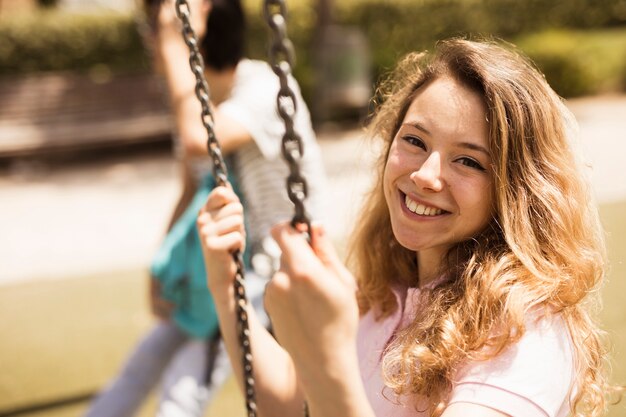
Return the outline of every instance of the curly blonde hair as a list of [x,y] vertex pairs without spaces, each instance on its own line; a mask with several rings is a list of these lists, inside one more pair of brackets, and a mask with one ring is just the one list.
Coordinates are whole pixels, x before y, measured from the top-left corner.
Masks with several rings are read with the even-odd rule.
[[358,301],[363,314],[374,307],[379,319],[389,316],[398,307],[390,288],[394,285],[416,286],[419,282],[415,253],[401,246],[393,235],[388,208],[383,193],[383,172],[391,143],[412,101],[422,86],[438,77],[453,77],[482,96],[486,104],[493,167],[495,214],[487,228],[477,236],[454,247],[447,255],[444,272],[449,280],[424,293],[426,306],[408,327],[400,332],[385,352],[383,363],[384,382],[398,394],[421,394],[429,398],[432,415],[443,412],[455,372],[463,361],[493,357],[524,335],[524,319],[532,308],[562,315],[571,336],[577,370],[571,410],[578,416],[598,416],[604,412],[609,386],[605,371],[606,350],[602,339],[603,334],[591,317],[590,309],[598,300],[598,288],[604,276],[606,259],[603,233],[589,187],[572,149],[571,136],[572,116],[544,78],[524,56],[503,42],[454,39],[438,43],[433,53],[409,54],[380,89],[378,96],[382,102],[372,121],[373,136],[384,141],[385,149],[377,163],[378,178],[366,201],[361,222],[357,225],[350,247],[349,258],[359,283]]

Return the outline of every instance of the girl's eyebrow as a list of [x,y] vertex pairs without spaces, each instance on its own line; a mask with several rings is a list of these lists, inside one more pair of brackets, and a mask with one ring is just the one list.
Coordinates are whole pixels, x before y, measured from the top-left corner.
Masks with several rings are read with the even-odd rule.
[[469,142],[460,142],[455,145],[457,146],[463,148],[481,152],[485,154],[486,156],[491,157],[491,155],[489,151],[484,147],[475,143]]
[[421,123],[417,122],[407,122],[403,123],[404,126],[408,126],[413,127],[423,132],[428,135],[432,136],[431,132],[422,125]]

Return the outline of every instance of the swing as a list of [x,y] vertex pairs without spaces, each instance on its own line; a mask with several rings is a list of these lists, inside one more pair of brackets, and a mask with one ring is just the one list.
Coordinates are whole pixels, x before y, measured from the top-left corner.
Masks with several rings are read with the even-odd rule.
[[[293,45],[287,35],[286,20],[286,7],[285,0],[264,0],[264,13],[266,21],[273,33],[273,39],[269,53],[271,67],[280,80],[280,87],[277,97],[277,110],[285,125],[285,133],[282,139],[281,153],[289,168],[289,174],[286,181],[288,197],[295,207],[295,213],[291,222],[292,226],[305,225],[310,239],[311,223],[305,211],[304,203],[308,194],[306,179],[301,175],[300,164],[304,152],[301,138],[294,129],[294,119],[296,111],[296,96],[288,84],[288,76],[291,72],[295,54]],[[210,106],[210,94],[207,82],[204,76],[204,64],[198,48],[198,41],[190,22],[190,7],[186,0],[175,0],[176,13],[182,24],[182,34],[190,53],[189,65],[196,79],[195,94],[202,107],[201,118],[208,135],[207,145],[212,164],[213,175],[217,186],[223,186],[228,184],[227,176],[228,172],[214,129],[214,118]],[[247,301],[244,285],[243,260],[241,252],[237,251],[232,255],[236,265],[236,274],[234,284],[235,299],[237,307],[237,327],[239,343],[242,351],[241,359],[244,376],[246,409],[248,417],[255,417],[257,413],[249,328],[246,309]],[[306,403],[303,409],[308,416]]]

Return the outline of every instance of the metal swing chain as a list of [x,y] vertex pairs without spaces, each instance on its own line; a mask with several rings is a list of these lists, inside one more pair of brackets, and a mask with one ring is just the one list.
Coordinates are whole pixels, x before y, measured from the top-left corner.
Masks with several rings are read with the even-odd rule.
[[287,34],[286,19],[286,5],[285,0],[264,0],[264,13],[266,21],[273,34],[273,38],[269,52],[270,65],[280,81],[280,87],[277,97],[277,106],[278,112],[285,124],[285,133],[282,139],[282,155],[288,165],[290,173],[287,179],[287,190],[289,198],[295,206],[295,214],[292,220],[292,225],[302,224],[306,225],[306,231],[311,238],[311,229],[310,220],[306,213],[304,202],[308,195],[308,187],[306,179],[301,175],[300,164],[303,157],[304,145],[301,136],[294,130],[294,120],[297,108],[296,95],[288,82],[295,58],[295,54],[293,45]]
[[[267,23],[272,31],[273,37],[269,52],[270,65],[280,81],[280,87],[277,97],[277,108],[280,116],[283,120],[285,127],[285,133],[282,139],[282,155],[288,165],[290,172],[286,182],[288,195],[295,207],[295,214],[292,220],[292,227],[304,223],[310,241],[312,237],[311,221],[306,212],[304,203],[308,195],[308,185],[300,170],[300,163],[303,157],[304,145],[301,136],[294,130],[294,120],[297,109],[296,95],[288,83],[295,59],[295,54],[293,44],[287,34],[286,19],[287,9],[285,0],[264,0],[264,15]],[[309,417],[309,410],[306,400],[303,405],[303,416]]]
[[[195,94],[201,104],[202,109],[201,118],[208,135],[207,145],[209,154],[212,161],[213,174],[218,186],[225,186],[228,182],[227,176],[228,172],[214,129],[214,119],[210,104],[210,95],[208,85],[204,76],[204,63],[198,48],[198,40],[190,22],[190,7],[186,0],[176,0],[176,13],[182,24],[182,33],[184,40],[190,51],[189,65],[196,79]],[[236,265],[236,274],[233,286],[235,294],[238,338],[242,352],[242,364],[244,377],[246,408],[248,417],[256,417],[257,412],[254,383],[252,359],[247,310],[247,301],[244,284],[244,272],[242,253],[238,251],[232,254]]]

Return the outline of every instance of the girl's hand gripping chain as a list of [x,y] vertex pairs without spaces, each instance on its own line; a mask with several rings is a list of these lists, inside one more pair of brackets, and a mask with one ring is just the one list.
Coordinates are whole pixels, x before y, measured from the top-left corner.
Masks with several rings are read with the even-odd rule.
[[277,339],[291,356],[307,397],[312,415],[353,415],[354,410],[347,411],[362,397],[356,347],[356,337],[359,315],[355,294],[356,287],[354,279],[339,259],[328,236],[320,226],[312,226],[312,246],[308,243],[303,235],[286,223],[275,227],[271,233],[282,250],[281,267],[267,286],[265,300],[266,309],[270,315]]
[[201,238],[208,279],[208,285],[215,296],[229,292],[236,274],[236,266],[233,260],[232,253],[237,250],[244,252],[245,244],[245,233],[243,211],[243,206],[234,191],[229,187],[220,186],[215,188],[210,194],[205,205],[200,212],[197,222],[198,228]]

